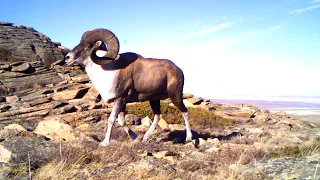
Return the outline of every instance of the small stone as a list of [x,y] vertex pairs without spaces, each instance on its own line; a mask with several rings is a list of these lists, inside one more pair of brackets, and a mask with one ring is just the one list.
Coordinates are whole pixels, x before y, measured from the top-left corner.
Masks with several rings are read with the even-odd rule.
[[212,147],[207,149],[204,151],[210,153],[217,152],[221,149],[217,147]]
[[4,70],[10,68],[10,65],[8,64],[0,64],[0,70]]
[[45,89],[43,90],[42,90],[41,94],[47,94],[54,93],[54,90],[50,89]]
[[98,103],[91,103],[88,108],[88,110],[97,109],[98,109],[102,108],[102,104]]
[[192,98],[195,96],[189,93],[185,93],[187,94],[183,94],[183,99],[187,99]]
[[169,124],[168,127],[170,131],[181,131],[185,130],[185,126],[181,124]]
[[6,22],[0,22],[0,25],[3,26],[13,26],[14,23]]
[[160,128],[164,130],[168,130],[169,128],[168,123],[161,117],[159,122],[158,125]]
[[19,101],[19,97],[15,95],[13,96],[7,96],[6,98],[6,102],[9,103],[14,103],[18,101]]
[[142,124],[140,125],[147,126],[149,127],[150,126],[152,121],[151,120],[148,116],[144,118],[141,120],[141,121]]
[[141,125],[141,120],[139,116],[132,114],[126,114],[125,116],[125,120],[126,124],[133,125]]
[[12,156],[12,152],[5,148],[4,146],[0,145],[0,153],[1,151],[0,156],[0,162],[5,163],[9,163],[9,160],[10,162]]
[[26,26],[24,25],[18,25],[17,28],[24,29],[26,29]]
[[87,74],[82,74],[72,77],[71,78],[72,81],[75,82],[82,83],[87,82],[91,81],[90,80]]
[[153,156],[157,158],[161,158],[165,157],[168,152],[169,151],[159,151],[161,152],[156,152],[152,153]]
[[89,126],[89,124],[85,123],[83,124],[82,124],[76,127],[75,129],[82,131],[88,130]]
[[18,124],[11,124],[9,125],[4,127],[5,130],[14,130],[14,131],[27,133],[27,130],[22,126]]
[[198,97],[194,98],[187,99],[187,101],[188,101],[194,105],[198,105],[202,103],[201,102],[205,101],[202,99],[204,98]]
[[53,88],[54,86],[54,84],[47,84],[46,87],[49,88]]
[[219,140],[216,138],[212,139],[208,139],[206,140],[202,138],[198,138],[200,139],[196,139],[194,143],[196,146],[196,147],[207,150],[208,149],[212,149],[208,151],[215,150],[210,148],[219,148],[221,144]]

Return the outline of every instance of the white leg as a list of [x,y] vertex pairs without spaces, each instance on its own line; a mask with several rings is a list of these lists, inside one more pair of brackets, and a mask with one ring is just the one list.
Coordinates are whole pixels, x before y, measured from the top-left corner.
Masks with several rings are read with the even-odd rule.
[[110,138],[112,129],[114,122],[116,119],[121,109],[122,105],[122,100],[120,99],[118,99],[116,100],[111,113],[108,119],[108,126],[107,131],[105,137],[105,139],[98,145],[104,147],[108,146],[110,142]]
[[143,138],[142,142],[147,142],[148,138],[149,138],[156,127],[160,120],[160,114],[155,114],[154,119],[150,127],[146,133],[145,134]]
[[118,122],[121,127],[123,127],[126,132],[132,139],[136,139],[137,136],[136,133],[135,133],[126,125],[125,120],[125,114],[124,112],[120,112],[118,115]]
[[186,131],[186,142],[188,142],[192,140],[192,134],[190,125],[188,121],[188,112],[182,112],[183,117],[185,121]]
[[104,147],[105,147],[109,145],[110,141],[111,132],[114,122],[116,119],[115,111],[113,109],[108,119],[108,126],[106,134],[104,140],[98,145]]

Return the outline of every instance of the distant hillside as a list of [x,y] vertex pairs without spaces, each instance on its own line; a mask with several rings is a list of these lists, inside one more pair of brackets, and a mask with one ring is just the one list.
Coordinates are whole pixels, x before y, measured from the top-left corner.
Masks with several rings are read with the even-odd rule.
[[[0,49],[5,49],[15,57],[22,58],[27,61],[40,61],[50,63],[63,59],[64,53],[63,48],[59,42],[52,42],[49,37],[37,31],[33,28],[24,26],[25,25],[14,26],[13,23],[4,22],[0,22]],[[6,59],[0,59],[2,62]]]

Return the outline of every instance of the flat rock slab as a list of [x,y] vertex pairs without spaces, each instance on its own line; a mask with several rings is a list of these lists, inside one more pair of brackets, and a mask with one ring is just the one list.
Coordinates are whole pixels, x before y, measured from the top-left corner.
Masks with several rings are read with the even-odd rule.
[[0,64],[0,70],[7,69],[11,66],[8,64]]
[[18,101],[19,101],[19,97],[15,95],[13,96],[7,96],[6,98],[6,102],[9,103],[14,103]]
[[74,99],[81,98],[88,92],[89,88],[83,88],[81,89],[67,90],[54,93],[55,94],[52,94],[51,98],[54,100],[69,100]]
[[23,63],[17,66],[12,66],[12,67],[11,71],[18,72],[24,72],[28,70],[28,69],[32,67],[31,66],[28,62],[24,62],[26,63]]

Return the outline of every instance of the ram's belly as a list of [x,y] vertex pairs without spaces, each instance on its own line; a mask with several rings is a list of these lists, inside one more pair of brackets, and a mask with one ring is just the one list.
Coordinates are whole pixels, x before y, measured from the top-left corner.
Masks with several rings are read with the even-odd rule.
[[112,71],[108,71],[101,69],[101,67],[97,65],[93,64],[91,68],[86,68],[86,71],[94,86],[100,94],[103,100],[105,101],[109,101],[117,97],[116,86],[118,82],[117,83],[117,79],[118,71],[116,70]]

